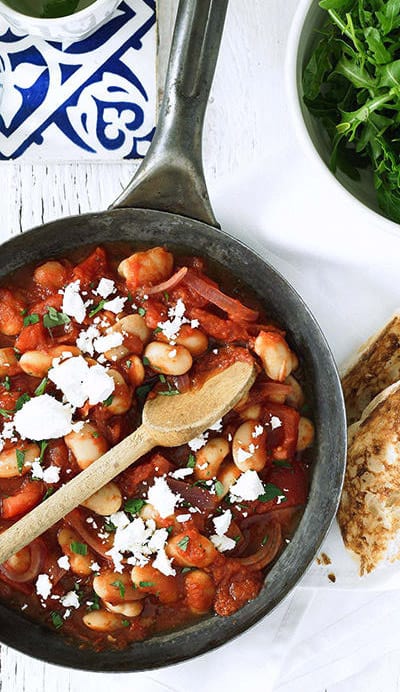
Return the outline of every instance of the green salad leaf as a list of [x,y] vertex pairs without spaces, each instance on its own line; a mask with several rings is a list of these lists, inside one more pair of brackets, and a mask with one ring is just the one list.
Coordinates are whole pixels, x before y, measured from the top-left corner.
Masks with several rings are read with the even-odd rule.
[[378,202],[385,215],[400,224],[400,0],[321,0],[320,6],[326,13],[326,20],[316,36],[316,42],[302,75],[303,96],[305,104],[313,116],[319,120],[328,134],[331,144],[330,166],[332,171],[340,170],[352,179],[359,180],[363,168],[372,173]]

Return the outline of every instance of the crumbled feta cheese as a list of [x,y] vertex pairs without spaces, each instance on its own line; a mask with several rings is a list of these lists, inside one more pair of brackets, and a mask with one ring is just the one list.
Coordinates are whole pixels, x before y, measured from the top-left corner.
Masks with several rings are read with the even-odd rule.
[[[95,405],[102,402],[110,396],[115,388],[114,380],[107,374],[107,370],[102,366],[97,364],[91,368],[82,356],[78,356],[69,359],[50,370],[48,374],[49,379],[60,389],[69,403],[73,406],[78,408],[83,406],[88,398],[91,405]],[[35,439],[46,439],[45,435],[44,437]]]
[[263,426],[261,425],[256,425],[252,434],[252,438],[256,438],[262,435],[263,431]]
[[189,320],[184,316],[186,307],[183,301],[179,298],[176,303],[176,305],[169,308],[168,311],[168,316],[170,319],[163,322],[159,322],[157,326],[161,329],[165,337],[171,342],[172,342],[176,339],[183,324],[189,323]]
[[77,433],[79,433],[82,429],[84,426],[84,421],[79,421],[72,423],[72,430]]
[[112,332],[106,335],[97,337],[93,343],[95,350],[99,353],[104,353],[112,348],[120,346],[123,342],[123,336],[121,332]]
[[44,470],[39,461],[33,461],[31,466],[32,476],[34,479],[44,480],[44,482],[50,484],[59,482],[60,472],[60,468],[55,466],[51,466],[45,469]]
[[72,428],[72,411],[70,406],[64,405],[53,397],[47,394],[43,394],[27,401],[15,415],[14,420],[15,428],[22,438],[27,438],[31,440],[38,440],[53,439],[62,437],[70,432]]
[[237,460],[239,463],[243,463],[252,457],[252,453],[247,451],[240,447],[237,451]]
[[173,514],[177,502],[181,499],[179,495],[174,494],[169,487],[164,477],[156,477],[154,480],[154,485],[148,490],[148,500],[154,507],[159,514],[161,518],[165,518]]
[[80,281],[79,280],[67,285],[65,288],[63,297],[62,310],[65,314],[73,318],[80,324],[84,321],[86,314],[85,305],[79,293],[80,285]]
[[194,438],[188,442],[188,445],[192,451],[197,451],[205,445],[207,441],[208,437],[208,432],[203,432],[205,433],[201,433],[198,437]]
[[169,474],[172,477],[176,479],[183,479],[187,476],[193,474],[193,468],[190,468],[187,467],[183,468],[177,469]]
[[145,522],[140,518],[135,518],[132,522],[128,522],[125,526],[118,526],[114,536],[114,545],[106,554],[111,556],[114,562],[115,571],[120,572],[124,571],[122,561],[123,553],[131,553],[131,557],[126,560],[129,564],[142,566],[147,563],[151,552],[148,546],[148,542],[154,532],[155,527],[154,522]]
[[229,527],[232,520],[232,513],[230,509],[228,509],[218,516],[213,518],[213,522],[215,529],[216,534],[219,536],[223,536],[227,531]]
[[64,555],[57,560],[57,563],[61,569],[69,570],[70,568],[70,564],[69,559],[67,555]]
[[93,572],[97,572],[100,571],[101,567],[100,566],[97,562],[93,562],[92,564],[91,562],[90,568]]
[[270,423],[272,430],[277,429],[275,428],[281,427],[282,423],[280,419],[276,416],[272,415],[270,419]]
[[104,305],[104,309],[114,313],[116,315],[123,311],[125,303],[127,300],[127,298],[119,297],[115,297],[112,301],[107,301]]
[[67,608],[68,607],[79,608],[80,604],[78,596],[76,592],[74,591],[70,591],[60,598],[60,602],[63,606]]
[[148,546],[151,552],[156,552],[164,548],[165,544],[168,539],[168,532],[166,528],[156,529],[150,539]]
[[238,500],[251,501],[256,500],[260,495],[264,493],[264,486],[256,471],[252,470],[248,470],[242,474],[231,488],[230,493],[234,498],[234,502]]
[[96,290],[94,292],[100,295],[104,299],[110,295],[116,290],[114,281],[106,278],[101,278]]
[[191,520],[191,514],[182,514],[176,516],[176,521],[179,523],[183,523]]
[[167,576],[173,576],[176,574],[176,570],[173,568],[171,563],[172,561],[167,555],[164,549],[160,549],[157,553],[156,557],[152,564],[153,567],[162,573]]
[[93,342],[96,338],[100,336],[100,332],[95,326],[91,325],[85,330],[82,330],[79,335],[76,341],[77,346],[83,353],[87,353],[92,356],[94,355],[94,347]]
[[222,535],[223,536],[217,535],[213,535],[209,537],[211,541],[218,551],[223,552],[231,550],[236,546],[236,542],[232,539],[226,536]]
[[63,617],[64,620],[68,619],[68,618],[71,614],[71,609],[68,608],[68,610],[67,608],[64,614]]
[[35,583],[36,592],[42,599],[46,600],[49,596],[51,592],[52,588],[52,582],[47,574],[39,574]]
[[190,327],[194,329],[199,327],[200,325],[199,320],[197,319],[192,319],[190,322]]
[[223,427],[222,418],[218,420],[215,423],[209,427],[209,430],[214,431],[221,431]]

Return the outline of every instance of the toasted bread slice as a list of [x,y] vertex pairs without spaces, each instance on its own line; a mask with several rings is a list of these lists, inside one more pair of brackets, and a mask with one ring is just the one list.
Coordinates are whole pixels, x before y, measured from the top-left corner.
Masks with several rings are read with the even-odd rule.
[[400,379],[400,311],[397,311],[381,331],[369,339],[358,351],[348,365],[342,377],[342,383],[346,405],[348,423],[351,424],[358,420],[366,407],[379,392]]
[[359,559],[361,575],[368,573],[384,562],[393,562],[400,558],[400,382],[396,382],[375,397],[362,414],[360,421],[350,426],[346,474],[338,516],[339,524],[346,547]]

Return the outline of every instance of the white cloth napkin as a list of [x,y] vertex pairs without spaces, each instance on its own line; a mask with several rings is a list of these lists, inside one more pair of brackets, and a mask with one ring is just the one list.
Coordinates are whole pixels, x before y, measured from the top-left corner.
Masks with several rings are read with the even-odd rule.
[[19,159],[32,162],[101,161],[142,158],[146,152],[154,131],[156,111],[156,45],[155,0],[123,0],[109,19],[89,36],[77,42],[52,42],[25,36],[10,28],[5,19],[0,16],[0,160]]

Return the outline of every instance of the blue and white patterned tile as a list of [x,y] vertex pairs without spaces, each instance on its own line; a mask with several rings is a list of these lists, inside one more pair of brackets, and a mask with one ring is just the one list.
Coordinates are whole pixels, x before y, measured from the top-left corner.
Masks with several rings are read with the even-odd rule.
[[46,41],[19,34],[0,16],[0,160],[16,159],[47,162],[56,161],[100,161],[142,158],[147,150],[154,132],[156,113],[156,15],[155,0],[123,0],[110,18],[88,37],[74,43]]

